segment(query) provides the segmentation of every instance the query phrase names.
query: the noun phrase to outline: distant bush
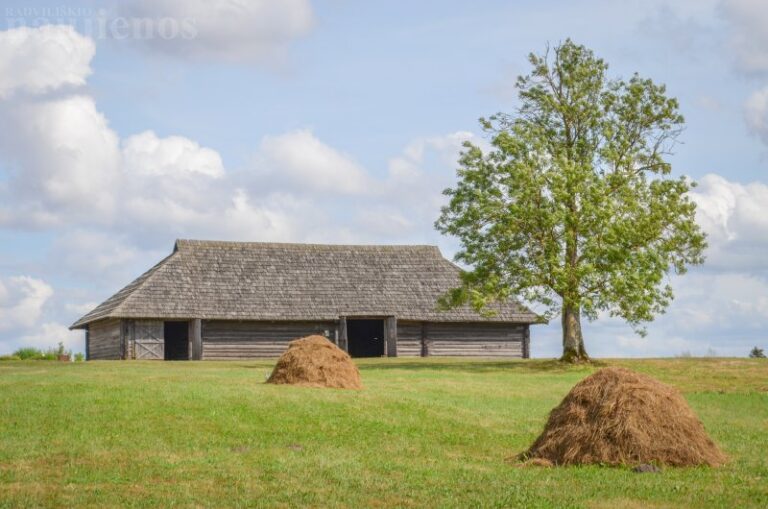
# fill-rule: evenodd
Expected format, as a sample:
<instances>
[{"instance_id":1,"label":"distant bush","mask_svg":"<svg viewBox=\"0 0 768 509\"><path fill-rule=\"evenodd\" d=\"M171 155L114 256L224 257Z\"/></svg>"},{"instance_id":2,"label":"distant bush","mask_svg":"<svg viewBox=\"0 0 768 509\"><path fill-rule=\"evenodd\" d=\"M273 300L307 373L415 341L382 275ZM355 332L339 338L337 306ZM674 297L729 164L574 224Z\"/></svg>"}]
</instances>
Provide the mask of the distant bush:
<instances>
[{"instance_id":1,"label":"distant bush","mask_svg":"<svg viewBox=\"0 0 768 509\"><path fill-rule=\"evenodd\" d=\"M764 349L758 348L756 345L750 352L749 357L752 358L766 358L766 356L763 350Z\"/></svg>"},{"instance_id":2,"label":"distant bush","mask_svg":"<svg viewBox=\"0 0 768 509\"><path fill-rule=\"evenodd\" d=\"M62 341L56 347L52 347L42 350L32 347L28 347L20 348L13 353L13 356L17 356L22 360L57 360L60 355L72 355L71 351L66 351Z\"/></svg>"},{"instance_id":3,"label":"distant bush","mask_svg":"<svg viewBox=\"0 0 768 509\"><path fill-rule=\"evenodd\" d=\"M0 361L10 361L21 360L21 358L19 356L15 355L0 355Z\"/></svg>"},{"instance_id":4,"label":"distant bush","mask_svg":"<svg viewBox=\"0 0 768 509\"><path fill-rule=\"evenodd\" d=\"M37 348L29 347L24 347L26 348L21 348L15 351L12 356L18 356L21 360L38 359L43 356L43 352Z\"/></svg>"},{"instance_id":5,"label":"distant bush","mask_svg":"<svg viewBox=\"0 0 768 509\"><path fill-rule=\"evenodd\" d=\"M85 360L85 356L84 355L82 352L76 352L74 356L74 361L77 362L81 362Z\"/></svg>"}]
</instances>

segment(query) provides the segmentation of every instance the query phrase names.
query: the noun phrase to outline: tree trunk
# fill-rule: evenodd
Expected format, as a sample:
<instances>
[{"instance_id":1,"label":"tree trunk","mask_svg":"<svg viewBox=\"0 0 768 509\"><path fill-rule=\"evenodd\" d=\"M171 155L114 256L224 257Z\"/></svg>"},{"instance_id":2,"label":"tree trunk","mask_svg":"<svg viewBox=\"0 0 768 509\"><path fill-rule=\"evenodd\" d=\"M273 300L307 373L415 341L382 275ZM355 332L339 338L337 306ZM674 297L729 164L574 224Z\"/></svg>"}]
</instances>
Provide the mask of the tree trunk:
<instances>
[{"instance_id":1,"label":"tree trunk","mask_svg":"<svg viewBox=\"0 0 768 509\"><path fill-rule=\"evenodd\" d=\"M563 353L560 360L564 362L575 363L589 361L589 357L586 352L584 345L580 322L580 308L564 304L562 312Z\"/></svg>"}]
</instances>

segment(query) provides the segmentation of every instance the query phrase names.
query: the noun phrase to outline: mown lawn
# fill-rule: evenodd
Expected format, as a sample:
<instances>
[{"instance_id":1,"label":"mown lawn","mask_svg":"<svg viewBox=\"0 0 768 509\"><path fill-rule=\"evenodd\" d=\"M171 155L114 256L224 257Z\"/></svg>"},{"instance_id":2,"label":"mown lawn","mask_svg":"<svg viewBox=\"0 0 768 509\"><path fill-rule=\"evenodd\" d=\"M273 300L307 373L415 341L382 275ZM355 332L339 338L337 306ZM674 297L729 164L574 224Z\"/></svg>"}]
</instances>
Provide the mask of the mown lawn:
<instances>
[{"instance_id":1,"label":"mown lawn","mask_svg":"<svg viewBox=\"0 0 768 509\"><path fill-rule=\"evenodd\" d=\"M366 390L358 392L270 386L263 384L272 362L95 362L72 364L40 361L0 363L0 507L76 506L183 507L635 507L768 507L768 361L740 359L683 359L604 362L643 371L680 388L713 437L732 459L724 468L665 469L661 474L636 474L627 469L592 467L520 468L504 460L525 449L541 429L549 412L575 383L595 368L565 368L551 361L469 361L431 358L424 360L387 359L359 361Z\"/></svg>"}]
</instances>

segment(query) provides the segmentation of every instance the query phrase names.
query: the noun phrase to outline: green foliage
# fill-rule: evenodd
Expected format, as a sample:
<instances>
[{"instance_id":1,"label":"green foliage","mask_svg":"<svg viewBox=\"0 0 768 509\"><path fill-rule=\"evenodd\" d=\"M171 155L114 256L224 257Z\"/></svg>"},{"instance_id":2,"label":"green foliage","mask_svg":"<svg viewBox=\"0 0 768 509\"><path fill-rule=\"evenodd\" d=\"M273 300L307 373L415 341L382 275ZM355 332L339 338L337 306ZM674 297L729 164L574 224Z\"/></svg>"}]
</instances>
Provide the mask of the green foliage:
<instances>
[{"instance_id":1,"label":"green foliage","mask_svg":"<svg viewBox=\"0 0 768 509\"><path fill-rule=\"evenodd\" d=\"M17 355L11 354L13 355L0 355L0 361L8 361L21 360L21 358Z\"/></svg>"},{"instance_id":2,"label":"green foliage","mask_svg":"<svg viewBox=\"0 0 768 509\"><path fill-rule=\"evenodd\" d=\"M766 358L766 356L763 349L759 348L756 345L750 352L749 357L752 358Z\"/></svg>"},{"instance_id":3,"label":"green foliage","mask_svg":"<svg viewBox=\"0 0 768 509\"><path fill-rule=\"evenodd\" d=\"M74 361L77 362L81 362L85 360L85 355L81 352L76 352L74 356Z\"/></svg>"},{"instance_id":4,"label":"green foliage","mask_svg":"<svg viewBox=\"0 0 768 509\"><path fill-rule=\"evenodd\" d=\"M643 334L643 324L665 310L674 295L665 277L671 272L684 273L689 265L702 263L705 237L695 222L695 205L687 195L694 183L685 178L672 178L668 157L685 122L674 98L667 98L665 87L634 74L628 81L607 78L608 65L585 47L567 41L542 55L530 54L531 73L516 80L520 106L514 114L499 113L480 122L492 137L489 153L468 142L460 160L457 186L444 192L450 198L435 225L440 232L457 237L463 245L456 258L472 268L463 275L462 286L444 297L442 304L449 307L469 302L480 311L492 302L518 295L529 302L543 304L547 318L568 310L574 314L576 326L581 313L594 320L601 312L622 318Z\"/></svg>"},{"instance_id":5,"label":"green foliage","mask_svg":"<svg viewBox=\"0 0 768 509\"><path fill-rule=\"evenodd\" d=\"M71 350L66 350L64 347L63 342L59 342L56 347L47 348L46 350L42 350L32 347L26 347L20 348L13 353L13 355L18 357L22 360L57 360L59 355L72 355Z\"/></svg>"},{"instance_id":6,"label":"green foliage","mask_svg":"<svg viewBox=\"0 0 768 509\"><path fill-rule=\"evenodd\" d=\"M101 361L90 363L0 363L0 507L210 507L467 508L614 508L729 508L768 507L765 424L768 420L768 363L750 359L683 359L610 361L646 373L680 389L712 437L732 459L722 468L665 468L661 475L637 475L626 469L597 467L519 468L506 460L527 448L542 429L551 410L575 383L599 366L569 366L551 361L485 361L438 358L392 358L358 361L365 389L361 392L264 385L262 374L272 369L273 362L211 362Z\"/></svg>"},{"instance_id":7,"label":"green foliage","mask_svg":"<svg viewBox=\"0 0 768 509\"><path fill-rule=\"evenodd\" d=\"M42 351L36 348L30 347L23 347L25 348L20 348L13 353L13 355L18 357L22 360L36 359L40 359L44 355Z\"/></svg>"}]
</instances>

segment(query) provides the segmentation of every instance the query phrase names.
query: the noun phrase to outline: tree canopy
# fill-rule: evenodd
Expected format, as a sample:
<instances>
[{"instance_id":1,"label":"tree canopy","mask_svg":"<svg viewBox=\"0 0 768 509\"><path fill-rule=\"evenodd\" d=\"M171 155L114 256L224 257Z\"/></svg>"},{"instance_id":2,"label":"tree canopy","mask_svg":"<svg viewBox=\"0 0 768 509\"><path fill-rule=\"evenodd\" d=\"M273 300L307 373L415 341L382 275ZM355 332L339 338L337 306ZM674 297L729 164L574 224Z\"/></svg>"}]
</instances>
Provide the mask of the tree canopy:
<instances>
[{"instance_id":1,"label":"tree canopy","mask_svg":"<svg viewBox=\"0 0 768 509\"><path fill-rule=\"evenodd\" d=\"M581 315L594 320L602 313L622 318L643 334L643 324L665 310L674 296L667 275L673 271L681 275L689 265L702 263L705 237L695 221L695 204L686 194L695 183L685 177L672 177L668 158L685 124L676 99L667 97L665 87L635 74L628 80L607 78L608 65L590 50L569 40L539 55L530 54L531 73L517 78L518 106L514 113L500 113L479 121L492 138L489 152L467 142L459 162L457 186L444 190L449 199L435 225L440 232L458 237L462 247L455 258L472 268L463 274L462 284L441 301L447 307L469 302L477 309L488 311L490 302L516 297L545 306L545 317L561 314L563 333L563 360L588 360L581 332Z\"/></svg>"}]
</instances>

